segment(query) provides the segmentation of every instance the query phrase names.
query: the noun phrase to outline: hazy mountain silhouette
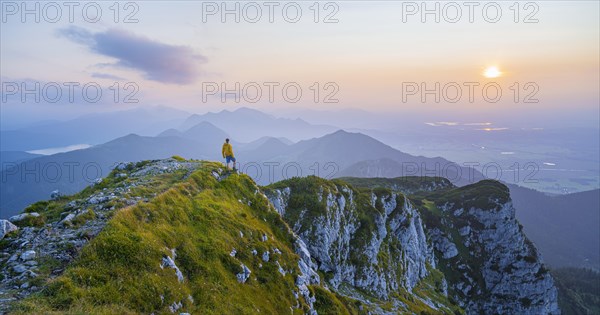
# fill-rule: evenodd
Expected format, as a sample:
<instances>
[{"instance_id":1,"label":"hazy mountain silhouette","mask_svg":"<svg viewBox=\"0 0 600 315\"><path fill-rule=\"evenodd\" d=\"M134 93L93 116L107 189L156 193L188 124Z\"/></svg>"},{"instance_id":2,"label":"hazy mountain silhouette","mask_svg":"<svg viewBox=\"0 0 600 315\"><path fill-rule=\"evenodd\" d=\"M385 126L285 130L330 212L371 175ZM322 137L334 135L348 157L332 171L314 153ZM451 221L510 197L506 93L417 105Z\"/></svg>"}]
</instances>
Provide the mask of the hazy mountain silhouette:
<instances>
[{"instance_id":1,"label":"hazy mountain silhouette","mask_svg":"<svg viewBox=\"0 0 600 315\"><path fill-rule=\"evenodd\" d=\"M509 185L518 220L521 222L527 235L531 238L542 253L546 262L553 267L561 267L572 266L600 269L600 189L564 195L550 196L535 190L513 185Z\"/></svg>"},{"instance_id":2,"label":"hazy mountain silhouette","mask_svg":"<svg viewBox=\"0 0 600 315\"><path fill-rule=\"evenodd\" d=\"M272 156L279 154L287 150L289 146L294 144L281 139L281 138L264 137L260 139L244 145L237 151L240 152L240 156L244 156L245 159L249 158L247 156L268 154Z\"/></svg>"},{"instance_id":3,"label":"hazy mountain silhouette","mask_svg":"<svg viewBox=\"0 0 600 315\"><path fill-rule=\"evenodd\" d=\"M243 170L246 163L249 169L248 173L259 183L264 184L269 181L278 180L300 174L297 169L301 169L301 175L318 175L326 177L354 176L375 177L382 174L376 172L369 174L362 173L355 165L366 160L376 160L385 161L399 167L399 173L395 176L408 175L420 175L427 170L434 171L437 164L440 172L445 170L446 177L456 178L455 182L459 185L469 183L467 169L442 158L431 158L420 156L415 156L402 152L366 135L340 130L322 137L305 140L289 145L272 142L268 145L259 147L253 150L245 151L240 157ZM259 174L253 169L260 165L263 174ZM465 176L457 176L457 170Z\"/></svg>"},{"instance_id":4,"label":"hazy mountain silhouette","mask_svg":"<svg viewBox=\"0 0 600 315\"><path fill-rule=\"evenodd\" d=\"M199 143L204 144L208 147L216 147L225 141L223 140L229 136L229 135L209 122L204 121L195 125L184 131L180 131L175 129L170 129L166 130L158 135L158 137L164 137L168 136L175 137L180 137L186 139L195 141Z\"/></svg>"},{"instance_id":5,"label":"hazy mountain silhouette","mask_svg":"<svg viewBox=\"0 0 600 315\"><path fill-rule=\"evenodd\" d=\"M254 141L248 143L244 143L240 144L240 148L244 151L248 151L253 150L258 148L264 144L269 142L282 144L286 145L290 145L294 143L290 140L284 137L272 137L266 136L258 139Z\"/></svg>"},{"instance_id":6,"label":"hazy mountain silhouette","mask_svg":"<svg viewBox=\"0 0 600 315\"><path fill-rule=\"evenodd\" d=\"M41 154L35 154L22 151L0 151L0 167L2 170L9 166L13 163L17 163L34 158L42 156Z\"/></svg>"},{"instance_id":7,"label":"hazy mountain silhouette","mask_svg":"<svg viewBox=\"0 0 600 315\"><path fill-rule=\"evenodd\" d=\"M332 132L339 128L325 125L312 125L301 119L296 119L278 118L254 109L245 108L241 108L233 111L224 110L217 113L209 113L201 115L195 114L187 118L184 123L180 125L179 129L184 130L201 122L206 121L227 132L233 138L241 142L250 142L265 136L276 137L284 137L294 141L316 137Z\"/></svg>"}]
</instances>

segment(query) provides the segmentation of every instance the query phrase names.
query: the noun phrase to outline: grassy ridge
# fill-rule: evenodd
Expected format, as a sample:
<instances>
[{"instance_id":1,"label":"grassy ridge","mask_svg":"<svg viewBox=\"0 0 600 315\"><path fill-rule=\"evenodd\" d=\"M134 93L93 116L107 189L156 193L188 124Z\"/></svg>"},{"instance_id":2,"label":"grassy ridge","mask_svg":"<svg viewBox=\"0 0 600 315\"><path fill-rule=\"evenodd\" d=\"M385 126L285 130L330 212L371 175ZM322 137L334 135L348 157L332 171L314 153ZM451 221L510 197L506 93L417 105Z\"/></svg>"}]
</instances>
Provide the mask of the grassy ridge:
<instances>
[{"instance_id":1,"label":"grassy ridge","mask_svg":"<svg viewBox=\"0 0 600 315\"><path fill-rule=\"evenodd\" d=\"M182 302L181 312L213 314L289 313L291 305L296 305L294 281L298 272L297 257L292 250L291 238L284 223L275 211L269 211L267 201L257 190L253 182L246 175L233 175L219 182L210 173L221 168L218 164L206 163L187 179L147 202L118 211L102 232L83 249L78 259L59 277L50 281L44 290L16 304L14 313L152 313L169 313L168 307L175 302ZM183 274L185 280L180 284L172 268L160 268L162 257L172 256L171 249L176 251L175 262ZM242 262L253 272L245 284L239 284L235 275L242 271ZM271 251L271 260L265 263L260 256L266 250ZM284 276L279 273L275 260L289 273ZM229 255L234 248L238 251L235 257ZM273 254L275 248L279 249L282 254ZM251 253L252 248L259 252L256 256ZM262 240L263 235L267 235L267 241Z\"/></svg>"}]
</instances>

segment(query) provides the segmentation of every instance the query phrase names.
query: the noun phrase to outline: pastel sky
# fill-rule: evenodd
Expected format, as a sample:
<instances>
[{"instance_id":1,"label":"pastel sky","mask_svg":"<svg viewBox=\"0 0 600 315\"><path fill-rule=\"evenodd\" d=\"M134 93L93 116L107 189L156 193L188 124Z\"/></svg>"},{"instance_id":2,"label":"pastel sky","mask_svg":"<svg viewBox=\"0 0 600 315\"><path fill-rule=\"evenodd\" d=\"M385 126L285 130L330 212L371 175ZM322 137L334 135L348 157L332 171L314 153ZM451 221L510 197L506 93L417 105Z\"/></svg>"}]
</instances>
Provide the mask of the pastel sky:
<instances>
[{"instance_id":1,"label":"pastel sky","mask_svg":"<svg viewBox=\"0 0 600 315\"><path fill-rule=\"evenodd\" d=\"M502 115L545 112L557 116L569 113L592 125L597 124L600 50L599 1L539 1L529 8L520 3L517 23L513 2L497 2L503 11L497 23L486 22L482 8L489 2L481 2L474 8L473 23L469 22L468 7L460 5L462 16L456 24L446 21L456 16L454 9L449 7L437 24L433 15L427 15L423 22L419 13L403 17L408 2L383 1L379 2L353 1L336 2L326 8L324 1L319 4L319 23L314 22L315 2L301 2L302 14L296 24L285 21L281 8L289 2L281 2L274 8L273 23L269 22L268 7L258 1L263 14L258 23L250 23L242 16L238 24L230 14L224 24L218 14L203 17L208 4L197 1L152 1L136 2L135 23L123 23L124 18L135 8L119 6L119 23L114 22L113 2L100 2L103 13L98 23L85 22L79 7L74 9L74 23L68 21L67 8L63 6L63 15L57 23L35 22L32 15L25 24L2 0L1 59L2 82L80 82L98 82L107 96L98 103L22 104L15 95L6 95L8 101L1 104L3 122L24 116L42 118L136 106L161 104L195 112L243 106L265 109L294 107L316 109L359 108L372 111L438 113L480 115L482 120L493 114ZM466 86L460 101L436 103L431 96L423 103L418 94L402 99L403 84L412 82L433 88L435 84L477 82L480 86L495 81L502 89L502 98L496 104L482 99L480 88L475 89L475 102L468 102ZM258 103L234 102L232 95L222 104L219 94L202 101L203 84L225 82L231 89L236 84L277 82L281 85L275 89L275 102L268 102L267 87L263 85L263 94ZM139 88L137 104L114 103L109 87L118 81L122 90L126 82L135 82ZM280 87L290 82L297 82L303 93L300 101L292 103L282 98ZM323 103L324 97L336 88L323 86L332 81L339 89L333 97L339 103ZM502 75L496 78L486 78L482 74L489 66L496 66ZM533 92L537 103L523 103L523 98ZM319 83L319 103L314 100L314 81ZM515 82L519 84L519 103L514 100ZM337 23L323 23L329 13ZM537 23L523 23L529 14ZM492 7L485 17L493 18L495 13ZM253 8L247 8L248 17L254 16ZM292 18L296 15L292 7L288 12ZM440 2L440 11L448 3ZM128 92L121 91L120 100Z\"/></svg>"}]
</instances>

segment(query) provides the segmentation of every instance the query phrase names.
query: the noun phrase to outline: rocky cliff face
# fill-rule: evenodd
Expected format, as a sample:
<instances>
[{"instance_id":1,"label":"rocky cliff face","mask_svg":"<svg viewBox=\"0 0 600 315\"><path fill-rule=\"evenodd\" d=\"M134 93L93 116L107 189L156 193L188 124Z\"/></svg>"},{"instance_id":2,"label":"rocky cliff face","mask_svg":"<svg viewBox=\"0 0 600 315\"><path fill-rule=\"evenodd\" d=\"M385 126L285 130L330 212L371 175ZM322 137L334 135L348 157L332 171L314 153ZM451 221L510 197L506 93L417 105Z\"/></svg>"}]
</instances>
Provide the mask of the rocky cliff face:
<instances>
[{"instance_id":1,"label":"rocky cliff face","mask_svg":"<svg viewBox=\"0 0 600 315\"><path fill-rule=\"evenodd\" d=\"M393 292L404 290L410 292L436 267L444 273L443 288L444 294L448 294L470 314L559 314L556 288L535 247L524 235L517 220L505 186L495 182L485 181L459 189L443 180L435 179L438 183L427 185L403 182L347 178L343 180L365 188L359 191L341 181L335 184L314 179L298 179L277 183L268 193L269 198L278 211L307 245L320 270L324 272L331 286L337 290L344 284L370 293L383 300L395 299ZM418 205L414 207L409 199L397 190L413 193ZM434 308L440 309L440 305L427 301Z\"/></svg>"},{"instance_id":2,"label":"rocky cliff face","mask_svg":"<svg viewBox=\"0 0 600 315\"><path fill-rule=\"evenodd\" d=\"M422 279L428 274L427 267L435 267L434 252L427 242L420 216L403 195L395 193L371 193L368 200L364 200L364 196L357 197L356 192L347 186L324 185L315 196L316 202L323 205L320 212L306 208L289 208L290 198L294 198L296 187L292 189L288 187L272 191L270 199L278 211L307 245L320 270L330 275L329 282L336 290L344 283L369 292L382 299L386 299L401 287L411 290Z\"/></svg>"},{"instance_id":3,"label":"rocky cliff face","mask_svg":"<svg viewBox=\"0 0 600 315\"><path fill-rule=\"evenodd\" d=\"M456 298L469 313L528 314L558 314L557 292L552 277L543 264L537 249L526 237L522 231L522 227L515 218L515 212L506 186L494 181L483 181L476 184L428 195L438 207L430 203L424 208L429 208L427 222L433 227L429 232L439 258L440 267L453 279L450 283Z\"/></svg>"},{"instance_id":4,"label":"rocky cliff face","mask_svg":"<svg viewBox=\"0 0 600 315\"><path fill-rule=\"evenodd\" d=\"M482 300L480 304L472 303L467 304L467 310L474 312L486 312L492 310L498 313L543 314L558 314L557 292L552 277L543 264L537 250L521 231L515 217L515 211L510 202L500 206L497 212L479 209L470 209L468 213L483 225L482 229L473 228L469 234L465 235L464 242L474 248L479 247L485 254L485 261L480 272L485 282L485 288L491 297Z\"/></svg>"}]
</instances>

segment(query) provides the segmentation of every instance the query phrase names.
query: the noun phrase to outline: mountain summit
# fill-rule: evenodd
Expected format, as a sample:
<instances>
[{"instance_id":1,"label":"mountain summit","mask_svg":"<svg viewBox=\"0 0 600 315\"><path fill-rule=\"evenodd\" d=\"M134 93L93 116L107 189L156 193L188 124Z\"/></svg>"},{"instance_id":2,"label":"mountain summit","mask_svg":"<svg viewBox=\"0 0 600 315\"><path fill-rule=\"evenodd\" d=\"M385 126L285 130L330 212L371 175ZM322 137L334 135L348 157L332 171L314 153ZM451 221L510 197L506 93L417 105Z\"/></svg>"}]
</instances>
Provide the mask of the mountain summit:
<instances>
[{"instance_id":1,"label":"mountain summit","mask_svg":"<svg viewBox=\"0 0 600 315\"><path fill-rule=\"evenodd\" d=\"M149 313L234 314L387 314L394 313L449 314L509 313L514 314L559 314L556 288L535 247L520 230L506 186L494 181L485 181L459 188L442 178L408 177L393 179L367 179L347 178L330 181L313 176L289 179L264 187L258 186L249 176L229 173L220 163L175 158L118 164L110 175L72 196L53 193L53 200L37 202L20 214L2 222L0 290L0 310L18 314L41 313Z\"/></svg>"},{"instance_id":2,"label":"mountain summit","mask_svg":"<svg viewBox=\"0 0 600 315\"><path fill-rule=\"evenodd\" d=\"M313 125L301 119L278 118L257 110L243 107L233 111L225 110L215 113L210 112L202 115L195 114L190 116L181 124L180 129L184 130L204 121L208 122L225 131L234 139L241 142L249 142L265 136L272 136L275 132L280 137L284 137L289 139L295 141L312 137L317 137L327 133L335 131L337 128L325 125Z\"/></svg>"}]
</instances>

